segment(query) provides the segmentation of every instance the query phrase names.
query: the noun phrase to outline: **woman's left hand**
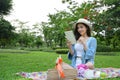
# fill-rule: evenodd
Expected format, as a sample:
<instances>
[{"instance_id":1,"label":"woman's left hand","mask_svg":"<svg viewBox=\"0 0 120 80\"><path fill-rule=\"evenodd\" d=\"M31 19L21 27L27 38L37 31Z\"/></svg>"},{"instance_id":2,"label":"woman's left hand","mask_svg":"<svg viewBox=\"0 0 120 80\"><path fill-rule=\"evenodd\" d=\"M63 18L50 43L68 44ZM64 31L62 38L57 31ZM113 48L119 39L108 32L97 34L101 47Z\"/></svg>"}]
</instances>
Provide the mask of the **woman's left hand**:
<instances>
[{"instance_id":1,"label":"woman's left hand","mask_svg":"<svg viewBox=\"0 0 120 80\"><path fill-rule=\"evenodd\" d=\"M80 36L79 41L80 42L84 45L85 45L85 40L82 36L81 38Z\"/></svg>"},{"instance_id":2,"label":"woman's left hand","mask_svg":"<svg viewBox=\"0 0 120 80\"><path fill-rule=\"evenodd\" d=\"M79 38L79 43L80 41L83 45L85 51L87 49L86 44L86 40L82 37Z\"/></svg>"}]
</instances>

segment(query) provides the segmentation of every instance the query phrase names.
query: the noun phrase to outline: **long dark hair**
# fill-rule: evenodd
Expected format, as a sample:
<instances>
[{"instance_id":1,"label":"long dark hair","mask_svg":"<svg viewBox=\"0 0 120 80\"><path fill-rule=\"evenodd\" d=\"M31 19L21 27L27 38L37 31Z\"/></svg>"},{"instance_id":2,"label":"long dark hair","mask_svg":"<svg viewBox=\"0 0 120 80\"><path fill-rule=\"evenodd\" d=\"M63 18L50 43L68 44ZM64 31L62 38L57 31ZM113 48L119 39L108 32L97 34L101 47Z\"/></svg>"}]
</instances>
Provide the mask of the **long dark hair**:
<instances>
[{"instance_id":1,"label":"long dark hair","mask_svg":"<svg viewBox=\"0 0 120 80\"><path fill-rule=\"evenodd\" d=\"M77 41L81 35L80 34L78 31L78 26L77 28L78 24L82 24L85 25L85 26L87 29L86 33L87 31L87 36L90 37L91 35L91 30L89 26L83 23L78 23L75 25L74 34Z\"/></svg>"}]
</instances>

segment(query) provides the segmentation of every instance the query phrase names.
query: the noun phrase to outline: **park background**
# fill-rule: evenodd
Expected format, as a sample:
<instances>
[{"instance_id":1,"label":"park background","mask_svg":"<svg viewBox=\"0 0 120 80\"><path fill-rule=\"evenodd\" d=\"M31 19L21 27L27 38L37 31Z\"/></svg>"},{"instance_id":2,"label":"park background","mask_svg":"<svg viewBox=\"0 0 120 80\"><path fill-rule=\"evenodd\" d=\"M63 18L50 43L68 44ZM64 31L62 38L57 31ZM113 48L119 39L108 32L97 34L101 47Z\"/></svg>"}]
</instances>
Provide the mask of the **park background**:
<instances>
[{"instance_id":1,"label":"park background","mask_svg":"<svg viewBox=\"0 0 120 80\"><path fill-rule=\"evenodd\" d=\"M95 67L111 67L120 68L120 62L119 64L120 58L120 14L119 16L120 10L120 5L119 7L120 1L118 0L102 0L84 1L80 4L79 1L67 0L61 0L61 3L66 5L67 10L62 10L54 9L57 11L54 13L50 13L47 15L48 19L48 21L43 21L39 23L37 22L32 25L28 25L27 26L28 21L22 21L18 19L13 20L12 22L8 20L7 20L6 16L10 15L11 12L13 8L13 3L15 3L11 0L0 0L0 80L28 80L16 75L15 74L15 73L25 71L25 72L29 72L46 71L51 68L54 68L56 58L61 54L63 59L66 63L70 64L70 62L67 58L67 54L68 50L66 45L66 41L64 31L71 30L73 30L75 22L80 18L84 18L89 20L92 24L93 28L92 29L92 36L96 38L97 40L97 51L95 61ZM119 78L115 78L115 80L119 80ZM39 11L39 7L35 7L38 8ZM32 28L28 27L32 26Z\"/></svg>"}]
</instances>

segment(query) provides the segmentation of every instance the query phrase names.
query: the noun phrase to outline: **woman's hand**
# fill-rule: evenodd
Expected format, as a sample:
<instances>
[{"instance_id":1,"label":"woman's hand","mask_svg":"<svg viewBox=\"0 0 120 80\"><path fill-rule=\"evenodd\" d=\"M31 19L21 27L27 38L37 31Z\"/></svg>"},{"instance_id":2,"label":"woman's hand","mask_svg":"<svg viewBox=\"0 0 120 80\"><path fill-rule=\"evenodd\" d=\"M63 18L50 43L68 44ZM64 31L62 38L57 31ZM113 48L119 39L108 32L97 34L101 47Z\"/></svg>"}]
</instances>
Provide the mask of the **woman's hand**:
<instances>
[{"instance_id":1,"label":"woman's hand","mask_svg":"<svg viewBox=\"0 0 120 80\"><path fill-rule=\"evenodd\" d=\"M70 50L72 46L71 41L67 40L67 45Z\"/></svg>"},{"instance_id":2,"label":"woman's hand","mask_svg":"<svg viewBox=\"0 0 120 80\"><path fill-rule=\"evenodd\" d=\"M86 49L87 51L86 43L86 39L82 37L80 37L78 41L82 43L85 51Z\"/></svg>"},{"instance_id":3,"label":"woman's hand","mask_svg":"<svg viewBox=\"0 0 120 80\"><path fill-rule=\"evenodd\" d=\"M68 39L67 41L67 45L69 49L70 54L73 54L74 53L72 49L72 44Z\"/></svg>"},{"instance_id":4,"label":"woman's hand","mask_svg":"<svg viewBox=\"0 0 120 80\"><path fill-rule=\"evenodd\" d=\"M79 41L80 42L84 45L85 44L85 40L82 36L81 38L80 36Z\"/></svg>"}]
</instances>

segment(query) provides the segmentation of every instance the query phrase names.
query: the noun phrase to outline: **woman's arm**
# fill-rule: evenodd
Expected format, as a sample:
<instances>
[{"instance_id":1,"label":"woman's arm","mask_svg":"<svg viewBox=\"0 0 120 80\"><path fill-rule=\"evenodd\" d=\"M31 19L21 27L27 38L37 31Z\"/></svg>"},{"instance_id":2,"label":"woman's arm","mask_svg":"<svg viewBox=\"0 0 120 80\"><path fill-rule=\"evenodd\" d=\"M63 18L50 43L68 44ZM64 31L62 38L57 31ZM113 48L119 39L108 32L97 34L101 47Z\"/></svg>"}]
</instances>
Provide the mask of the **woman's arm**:
<instances>
[{"instance_id":1,"label":"woman's arm","mask_svg":"<svg viewBox=\"0 0 120 80\"><path fill-rule=\"evenodd\" d=\"M72 45L71 48L72 54L69 50L68 55L68 59L71 60L72 60L72 58L74 54L74 45Z\"/></svg>"},{"instance_id":2,"label":"woman's arm","mask_svg":"<svg viewBox=\"0 0 120 80\"><path fill-rule=\"evenodd\" d=\"M84 57L89 59L95 55L97 46L97 42L95 38L92 38L85 51L86 55L86 56Z\"/></svg>"},{"instance_id":3,"label":"woman's arm","mask_svg":"<svg viewBox=\"0 0 120 80\"><path fill-rule=\"evenodd\" d=\"M67 41L67 45L69 49L69 52L72 56L74 52L73 47L70 41L68 39Z\"/></svg>"}]
</instances>

